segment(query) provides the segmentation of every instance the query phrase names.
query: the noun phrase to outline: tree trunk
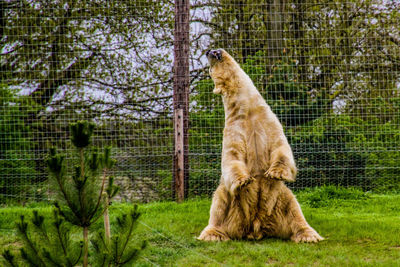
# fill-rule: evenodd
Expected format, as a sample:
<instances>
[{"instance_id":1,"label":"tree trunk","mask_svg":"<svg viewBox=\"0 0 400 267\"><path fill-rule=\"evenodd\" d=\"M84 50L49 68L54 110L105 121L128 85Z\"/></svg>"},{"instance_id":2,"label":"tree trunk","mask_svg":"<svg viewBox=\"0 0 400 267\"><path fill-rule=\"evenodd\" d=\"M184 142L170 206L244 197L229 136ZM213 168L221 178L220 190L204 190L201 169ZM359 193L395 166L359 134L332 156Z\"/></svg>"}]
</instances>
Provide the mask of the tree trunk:
<instances>
[{"instance_id":1,"label":"tree trunk","mask_svg":"<svg viewBox=\"0 0 400 267\"><path fill-rule=\"evenodd\" d=\"M284 48L283 36L283 32L285 20L284 12L285 4L285 0L272 0L267 4L266 13L266 18L264 19L264 23L266 27L267 33L267 46L268 56L267 54L268 60L268 67L271 67L275 62L281 58Z\"/></svg>"},{"instance_id":2,"label":"tree trunk","mask_svg":"<svg viewBox=\"0 0 400 267\"><path fill-rule=\"evenodd\" d=\"M83 231L84 242L83 247L83 266L86 267L88 266L88 245L89 241L88 236L88 227L86 226L84 226Z\"/></svg>"},{"instance_id":3,"label":"tree trunk","mask_svg":"<svg viewBox=\"0 0 400 267\"><path fill-rule=\"evenodd\" d=\"M106 205L104 213L104 222L105 236L105 240L108 247L110 244L111 237L110 226L109 216L108 209L108 197L106 197Z\"/></svg>"}]
</instances>

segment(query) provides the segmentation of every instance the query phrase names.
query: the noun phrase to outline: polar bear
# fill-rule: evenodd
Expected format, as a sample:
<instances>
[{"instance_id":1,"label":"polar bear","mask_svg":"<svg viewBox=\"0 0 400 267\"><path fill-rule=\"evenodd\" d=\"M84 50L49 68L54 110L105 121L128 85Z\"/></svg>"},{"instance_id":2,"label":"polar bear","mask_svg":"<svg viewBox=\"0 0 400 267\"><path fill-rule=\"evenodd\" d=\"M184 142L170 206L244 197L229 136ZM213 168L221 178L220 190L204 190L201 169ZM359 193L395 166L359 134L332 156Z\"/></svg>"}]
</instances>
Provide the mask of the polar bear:
<instances>
[{"instance_id":1,"label":"polar bear","mask_svg":"<svg viewBox=\"0 0 400 267\"><path fill-rule=\"evenodd\" d=\"M214 93L222 95L225 114L225 125L223 133L223 142L221 167L222 173L220 183L213 196L208 226L202 231L198 239L206 241L223 241L233 239L260 239L264 237L276 237L290 239L296 242L317 242L324 239L306 222L295 196L283 181L294 182L297 171L292 151L284 134L282 126L277 118L253 84L248 75L242 70L237 62L223 49L208 50L206 55L210 64L210 74L215 84Z\"/></svg>"}]
</instances>

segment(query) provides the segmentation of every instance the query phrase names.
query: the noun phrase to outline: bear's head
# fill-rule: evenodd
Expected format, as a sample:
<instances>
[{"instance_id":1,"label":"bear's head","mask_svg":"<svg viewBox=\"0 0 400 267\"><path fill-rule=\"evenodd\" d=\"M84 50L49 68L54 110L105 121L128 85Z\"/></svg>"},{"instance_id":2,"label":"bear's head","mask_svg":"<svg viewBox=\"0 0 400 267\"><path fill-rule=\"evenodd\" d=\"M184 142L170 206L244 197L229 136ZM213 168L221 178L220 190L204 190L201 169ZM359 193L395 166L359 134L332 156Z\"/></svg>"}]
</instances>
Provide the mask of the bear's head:
<instances>
[{"instance_id":1,"label":"bear's head","mask_svg":"<svg viewBox=\"0 0 400 267\"><path fill-rule=\"evenodd\" d=\"M212 64L222 60L222 52L225 50L221 49L216 49L214 50L209 50L206 52L206 56L211 66Z\"/></svg>"},{"instance_id":2,"label":"bear's head","mask_svg":"<svg viewBox=\"0 0 400 267\"><path fill-rule=\"evenodd\" d=\"M206 56L209 62L211 68L216 65L222 64L226 61L232 59L230 55L223 49L211 49L206 52Z\"/></svg>"},{"instance_id":3,"label":"bear's head","mask_svg":"<svg viewBox=\"0 0 400 267\"><path fill-rule=\"evenodd\" d=\"M222 94L226 93L228 94L235 93L237 90L238 81L243 74L243 73L239 65L233 58L232 56L227 53L224 49L213 49L207 51L206 55L210 65L210 75L214 81L215 85L214 93L218 94Z\"/></svg>"}]
</instances>

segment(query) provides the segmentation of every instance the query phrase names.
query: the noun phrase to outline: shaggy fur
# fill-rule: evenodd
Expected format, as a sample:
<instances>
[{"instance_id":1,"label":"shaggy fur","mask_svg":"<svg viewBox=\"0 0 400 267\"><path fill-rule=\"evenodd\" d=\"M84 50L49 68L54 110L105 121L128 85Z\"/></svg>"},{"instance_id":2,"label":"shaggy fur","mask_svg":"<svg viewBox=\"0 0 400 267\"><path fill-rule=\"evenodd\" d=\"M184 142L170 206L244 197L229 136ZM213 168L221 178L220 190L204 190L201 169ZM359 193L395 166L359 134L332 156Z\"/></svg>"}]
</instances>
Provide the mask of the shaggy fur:
<instances>
[{"instance_id":1,"label":"shaggy fur","mask_svg":"<svg viewBox=\"0 0 400 267\"><path fill-rule=\"evenodd\" d=\"M285 186L284 181L294 182L297 171L292 152L279 121L253 84L249 77L226 51L220 49L207 51L207 56L210 63L210 74L215 84L214 93L222 95L225 113L225 125L223 138L222 161L222 172L220 184L214 194L210 211L209 225L203 230L198 239L208 241L218 241L247 238L252 239L259 239L267 236L291 239L296 242L317 242L323 239L316 231L309 226L293 193Z\"/></svg>"}]
</instances>

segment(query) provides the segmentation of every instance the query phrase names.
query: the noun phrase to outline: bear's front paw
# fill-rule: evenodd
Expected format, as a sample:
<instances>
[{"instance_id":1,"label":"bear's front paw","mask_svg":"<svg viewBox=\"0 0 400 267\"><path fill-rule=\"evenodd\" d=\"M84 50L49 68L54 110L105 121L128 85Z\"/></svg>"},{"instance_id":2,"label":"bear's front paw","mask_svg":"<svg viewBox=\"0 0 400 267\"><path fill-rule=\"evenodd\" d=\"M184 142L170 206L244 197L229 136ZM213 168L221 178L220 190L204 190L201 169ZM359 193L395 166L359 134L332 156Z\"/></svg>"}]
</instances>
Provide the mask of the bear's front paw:
<instances>
[{"instance_id":1,"label":"bear's front paw","mask_svg":"<svg viewBox=\"0 0 400 267\"><path fill-rule=\"evenodd\" d=\"M290 169L284 166L275 166L273 165L266 171L264 175L267 177L274 179L282 180L290 182L294 182L295 180L294 176L290 170Z\"/></svg>"},{"instance_id":2,"label":"bear's front paw","mask_svg":"<svg viewBox=\"0 0 400 267\"><path fill-rule=\"evenodd\" d=\"M235 195L243 188L255 180L253 177L248 177L244 178L238 179L233 182L231 186L231 192Z\"/></svg>"},{"instance_id":3,"label":"bear's front paw","mask_svg":"<svg viewBox=\"0 0 400 267\"><path fill-rule=\"evenodd\" d=\"M221 88L214 87L216 88L213 89L213 93L216 94L221 94L222 91Z\"/></svg>"},{"instance_id":4,"label":"bear's front paw","mask_svg":"<svg viewBox=\"0 0 400 267\"><path fill-rule=\"evenodd\" d=\"M291 237L291 240L297 243L303 242L306 243L316 243L325 239L319 235L314 229L310 228L309 229L305 229L298 232Z\"/></svg>"}]
</instances>

